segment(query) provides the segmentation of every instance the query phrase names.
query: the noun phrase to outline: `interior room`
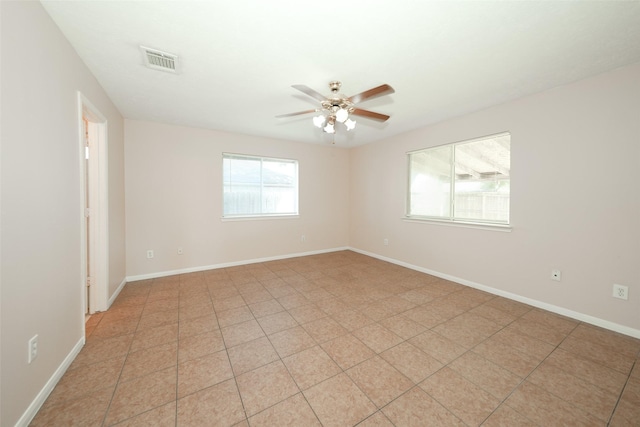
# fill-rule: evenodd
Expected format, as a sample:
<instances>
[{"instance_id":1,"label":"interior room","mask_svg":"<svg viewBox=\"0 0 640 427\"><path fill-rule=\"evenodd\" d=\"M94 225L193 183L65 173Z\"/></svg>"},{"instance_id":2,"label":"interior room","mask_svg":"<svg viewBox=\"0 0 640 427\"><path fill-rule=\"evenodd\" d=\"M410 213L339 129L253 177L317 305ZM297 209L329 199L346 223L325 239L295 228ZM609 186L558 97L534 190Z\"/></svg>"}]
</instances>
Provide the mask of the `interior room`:
<instances>
[{"instance_id":1,"label":"interior room","mask_svg":"<svg viewBox=\"0 0 640 427\"><path fill-rule=\"evenodd\" d=\"M637 425L640 414L640 206L636 169L640 168L640 2L389 2L303 4L292 0L219 2L51 1L1 1L1 126L0 425L174 425L488 425Z\"/></svg>"}]
</instances>

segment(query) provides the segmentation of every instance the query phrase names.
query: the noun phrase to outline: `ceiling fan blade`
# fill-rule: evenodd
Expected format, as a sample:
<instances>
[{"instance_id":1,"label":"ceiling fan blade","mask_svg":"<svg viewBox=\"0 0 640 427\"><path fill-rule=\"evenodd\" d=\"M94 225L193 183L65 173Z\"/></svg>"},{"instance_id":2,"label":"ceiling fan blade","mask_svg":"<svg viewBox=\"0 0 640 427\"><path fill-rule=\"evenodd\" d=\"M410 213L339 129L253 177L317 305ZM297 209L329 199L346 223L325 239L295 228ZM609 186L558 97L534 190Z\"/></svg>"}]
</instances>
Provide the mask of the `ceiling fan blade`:
<instances>
[{"instance_id":1,"label":"ceiling fan blade","mask_svg":"<svg viewBox=\"0 0 640 427\"><path fill-rule=\"evenodd\" d=\"M360 93L352 96L347 99L351 102L355 104L362 102L366 100L394 93L395 91L392 87L387 84L384 84L379 86Z\"/></svg>"},{"instance_id":2,"label":"ceiling fan blade","mask_svg":"<svg viewBox=\"0 0 640 427\"><path fill-rule=\"evenodd\" d=\"M282 118L300 115L316 112L321 111L318 109L310 109L312 110L308 110L291 113L279 115L276 116L276 118Z\"/></svg>"},{"instance_id":3,"label":"ceiling fan blade","mask_svg":"<svg viewBox=\"0 0 640 427\"><path fill-rule=\"evenodd\" d=\"M355 108L351 113L351 114L360 116L383 122L387 120L391 117L389 116L384 114L378 113L372 111Z\"/></svg>"},{"instance_id":4,"label":"ceiling fan blade","mask_svg":"<svg viewBox=\"0 0 640 427\"><path fill-rule=\"evenodd\" d=\"M321 102L326 100L327 98L318 92L312 89L305 85L292 85L292 87L299 90L317 100Z\"/></svg>"}]
</instances>

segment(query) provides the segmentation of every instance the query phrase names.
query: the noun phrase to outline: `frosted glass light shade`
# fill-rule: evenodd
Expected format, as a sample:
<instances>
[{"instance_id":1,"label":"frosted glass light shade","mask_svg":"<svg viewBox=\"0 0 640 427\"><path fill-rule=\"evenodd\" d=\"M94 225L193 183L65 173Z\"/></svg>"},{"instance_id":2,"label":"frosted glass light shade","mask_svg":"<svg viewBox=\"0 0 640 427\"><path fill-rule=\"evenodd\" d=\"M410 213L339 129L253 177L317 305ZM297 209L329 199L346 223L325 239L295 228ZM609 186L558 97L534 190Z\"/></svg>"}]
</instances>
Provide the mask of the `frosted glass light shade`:
<instances>
[{"instance_id":1,"label":"frosted glass light shade","mask_svg":"<svg viewBox=\"0 0 640 427\"><path fill-rule=\"evenodd\" d=\"M319 128L322 128L325 122L325 117L322 115L318 115L320 116L317 116L312 119L315 126Z\"/></svg>"},{"instance_id":2,"label":"frosted glass light shade","mask_svg":"<svg viewBox=\"0 0 640 427\"><path fill-rule=\"evenodd\" d=\"M355 128L356 124L357 123L353 120L349 119L344 122L344 123L347 129L347 131L349 131Z\"/></svg>"},{"instance_id":3,"label":"frosted glass light shade","mask_svg":"<svg viewBox=\"0 0 640 427\"><path fill-rule=\"evenodd\" d=\"M335 133L335 128L333 123L327 123L323 130L324 130L324 132L332 134Z\"/></svg>"},{"instance_id":4,"label":"frosted glass light shade","mask_svg":"<svg viewBox=\"0 0 640 427\"><path fill-rule=\"evenodd\" d=\"M348 111L342 108L340 108L336 113L336 120L341 123L343 123L348 119L349 115Z\"/></svg>"}]
</instances>

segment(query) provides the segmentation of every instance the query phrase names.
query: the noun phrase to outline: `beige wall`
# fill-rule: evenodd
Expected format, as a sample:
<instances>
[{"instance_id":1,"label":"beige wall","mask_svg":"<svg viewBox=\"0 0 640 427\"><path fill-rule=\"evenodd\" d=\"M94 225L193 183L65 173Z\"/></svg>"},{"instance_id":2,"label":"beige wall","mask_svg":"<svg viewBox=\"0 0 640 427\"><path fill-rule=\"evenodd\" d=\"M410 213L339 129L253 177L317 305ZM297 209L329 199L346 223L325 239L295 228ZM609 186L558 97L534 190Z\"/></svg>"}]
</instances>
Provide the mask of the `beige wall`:
<instances>
[{"instance_id":1,"label":"beige wall","mask_svg":"<svg viewBox=\"0 0 640 427\"><path fill-rule=\"evenodd\" d=\"M38 2L3 2L1 6L1 30L2 186L1 251L2 261L1 284L1 425L11 426L16 423L54 376L72 350L83 337L81 258L80 157L77 91L81 91L108 119L109 156L110 284L120 283L125 277L124 236L123 120L100 86ZM35 334L39 334L39 354L32 364L27 364L27 342Z\"/></svg>"},{"instance_id":2,"label":"beige wall","mask_svg":"<svg viewBox=\"0 0 640 427\"><path fill-rule=\"evenodd\" d=\"M331 146L304 144L272 140L222 132L131 120L125 120L127 276L137 278L165 274L171 272L344 247L348 244L349 187L348 183L349 151ZM299 161L299 218L285 219L222 221L222 152L227 152L295 159ZM146 250L154 250L155 256L152 260L146 258ZM178 246L184 249L184 255L177 255ZM301 234L306 236L306 242L301 242Z\"/></svg>"},{"instance_id":3,"label":"beige wall","mask_svg":"<svg viewBox=\"0 0 640 427\"><path fill-rule=\"evenodd\" d=\"M351 177L350 244L354 248L439 273L589 316L635 329L635 335L640 334L640 188L637 176L640 169L640 63L619 70L395 137L382 142L352 149L350 167ZM509 233L403 221L407 178L406 151L459 141L505 131L511 132L511 218L513 231ZM629 286L629 301L612 299L613 282ZM560 284L549 279L553 268L563 270ZM383 246L383 238L389 238L389 246Z\"/></svg>"}]
</instances>

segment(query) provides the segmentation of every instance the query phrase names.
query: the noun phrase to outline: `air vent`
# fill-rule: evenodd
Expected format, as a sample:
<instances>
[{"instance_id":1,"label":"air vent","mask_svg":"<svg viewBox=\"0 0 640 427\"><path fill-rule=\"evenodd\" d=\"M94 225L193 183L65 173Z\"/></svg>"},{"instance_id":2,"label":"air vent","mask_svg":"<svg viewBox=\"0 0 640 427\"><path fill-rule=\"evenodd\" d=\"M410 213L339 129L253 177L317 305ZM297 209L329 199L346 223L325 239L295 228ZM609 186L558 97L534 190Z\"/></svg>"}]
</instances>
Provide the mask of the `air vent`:
<instances>
[{"instance_id":1,"label":"air vent","mask_svg":"<svg viewBox=\"0 0 640 427\"><path fill-rule=\"evenodd\" d=\"M147 67L152 69L174 73L177 73L177 68L178 64L177 62L178 56L176 55L142 46L140 47L143 53L144 62Z\"/></svg>"}]
</instances>

